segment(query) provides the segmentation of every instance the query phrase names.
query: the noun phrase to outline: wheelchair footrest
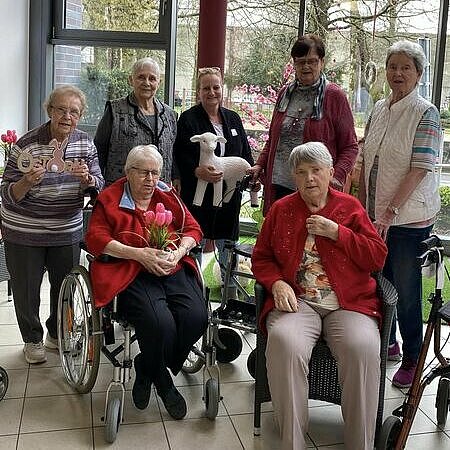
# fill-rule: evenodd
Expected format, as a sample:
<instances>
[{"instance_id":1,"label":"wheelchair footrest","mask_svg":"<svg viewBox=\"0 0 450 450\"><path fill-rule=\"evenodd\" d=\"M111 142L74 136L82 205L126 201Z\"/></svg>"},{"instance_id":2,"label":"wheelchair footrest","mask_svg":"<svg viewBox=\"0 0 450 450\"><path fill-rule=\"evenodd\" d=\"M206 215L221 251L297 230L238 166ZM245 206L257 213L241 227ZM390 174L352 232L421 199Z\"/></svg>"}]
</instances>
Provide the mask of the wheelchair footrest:
<instances>
[{"instance_id":1,"label":"wheelchair footrest","mask_svg":"<svg viewBox=\"0 0 450 450\"><path fill-rule=\"evenodd\" d=\"M233 326L234 323L238 324L244 327L248 327L251 331L256 332L256 308L255 304L251 303L244 302L237 300L233 299L229 299L226 304L225 308L217 310L217 316L221 321L230 326Z\"/></svg>"}]
</instances>

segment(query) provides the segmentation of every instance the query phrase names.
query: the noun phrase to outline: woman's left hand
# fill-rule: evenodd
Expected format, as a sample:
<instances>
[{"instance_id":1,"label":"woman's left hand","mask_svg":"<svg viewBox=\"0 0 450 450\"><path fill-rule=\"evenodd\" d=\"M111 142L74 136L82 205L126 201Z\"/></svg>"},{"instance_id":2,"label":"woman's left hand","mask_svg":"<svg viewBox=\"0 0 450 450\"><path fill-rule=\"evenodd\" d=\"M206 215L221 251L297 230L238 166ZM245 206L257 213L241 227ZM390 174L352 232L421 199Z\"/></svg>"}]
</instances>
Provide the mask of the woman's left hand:
<instances>
[{"instance_id":1,"label":"woman's left hand","mask_svg":"<svg viewBox=\"0 0 450 450\"><path fill-rule=\"evenodd\" d=\"M89 185L92 184L93 179L92 175L90 175L88 165L84 163L82 164L76 165L72 168L71 172L75 177L79 178L81 183L85 185Z\"/></svg>"},{"instance_id":2,"label":"woman's left hand","mask_svg":"<svg viewBox=\"0 0 450 450\"><path fill-rule=\"evenodd\" d=\"M338 239L338 224L331 220L319 215L312 215L306 219L306 225L307 231L311 234L327 237L335 241Z\"/></svg>"}]
</instances>

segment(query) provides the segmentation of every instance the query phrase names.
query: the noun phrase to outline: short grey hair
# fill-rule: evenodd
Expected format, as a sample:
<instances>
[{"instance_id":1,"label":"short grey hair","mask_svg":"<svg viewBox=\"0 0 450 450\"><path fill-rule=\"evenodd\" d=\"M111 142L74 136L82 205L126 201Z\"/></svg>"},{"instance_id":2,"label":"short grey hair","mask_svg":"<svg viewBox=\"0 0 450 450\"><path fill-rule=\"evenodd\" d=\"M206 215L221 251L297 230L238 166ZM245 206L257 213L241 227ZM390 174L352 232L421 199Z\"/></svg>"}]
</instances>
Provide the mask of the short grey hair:
<instances>
[{"instance_id":1,"label":"short grey hair","mask_svg":"<svg viewBox=\"0 0 450 450\"><path fill-rule=\"evenodd\" d=\"M422 48L419 44L410 41L402 40L404 41L399 41L393 44L388 50L386 58L386 67L391 56L395 54L403 54L413 60L418 73L422 74L427 63L427 60L424 52Z\"/></svg>"},{"instance_id":2,"label":"short grey hair","mask_svg":"<svg viewBox=\"0 0 450 450\"><path fill-rule=\"evenodd\" d=\"M80 116L85 111L87 106L86 97L84 93L78 87L71 85L60 85L51 91L48 97L45 101L43 105L50 118L50 111L57 97L72 96L78 97L80 101L81 107Z\"/></svg>"},{"instance_id":3,"label":"short grey hair","mask_svg":"<svg viewBox=\"0 0 450 450\"><path fill-rule=\"evenodd\" d=\"M126 161L124 170L127 174L128 170L141 162L143 162L149 159L153 159L157 163L159 172L161 172L163 165L163 157L159 152L156 146L152 144L146 145L139 145L132 148L128 154Z\"/></svg>"},{"instance_id":4,"label":"short grey hair","mask_svg":"<svg viewBox=\"0 0 450 450\"><path fill-rule=\"evenodd\" d=\"M288 162L291 172L294 172L299 165L303 163L316 163L322 165L326 167L333 167L333 160L331 155L328 149L323 143L319 142L309 142L295 147L290 154Z\"/></svg>"},{"instance_id":5,"label":"short grey hair","mask_svg":"<svg viewBox=\"0 0 450 450\"><path fill-rule=\"evenodd\" d=\"M145 57L136 61L133 65L131 71L131 75L134 76L141 70L146 66L151 66L157 73L157 74L159 78L161 73L159 65L153 58L149 57Z\"/></svg>"}]
</instances>

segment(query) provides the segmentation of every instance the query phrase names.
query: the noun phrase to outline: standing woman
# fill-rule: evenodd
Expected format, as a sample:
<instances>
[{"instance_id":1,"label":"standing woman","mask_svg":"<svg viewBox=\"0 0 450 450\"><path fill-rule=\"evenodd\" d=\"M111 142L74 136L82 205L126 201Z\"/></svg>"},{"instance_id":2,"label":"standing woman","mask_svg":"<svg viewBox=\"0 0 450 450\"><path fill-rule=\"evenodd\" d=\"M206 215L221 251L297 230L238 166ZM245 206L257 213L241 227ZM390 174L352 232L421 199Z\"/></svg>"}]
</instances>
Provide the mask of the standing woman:
<instances>
[{"instance_id":1,"label":"standing woman","mask_svg":"<svg viewBox=\"0 0 450 450\"><path fill-rule=\"evenodd\" d=\"M52 349L57 349L57 302L61 283L66 274L79 262L80 250L79 243L82 237L82 212L85 189L90 186L102 189L104 182L99 168L96 148L88 135L76 127L86 107L85 95L76 87L66 85L54 89L44 105L50 119L47 123L27 133L20 139L8 160L1 185L1 205L2 233L5 243L6 263L10 274L16 314L23 341L26 361L31 364L45 362L46 356L43 341L43 328L39 318L40 292L43 275L47 269L50 285L50 315L46 322L47 332L45 347ZM28 165L20 163L22 159L30 160L32 156L31 170L24 173Z\"/></svg>"},{"instance_id":2,"label":"standing woman","mask_svg":"<svg viewBox=\"0 0 450 450\"><path fill-rule=\"evenodd\" d=\"M219 262L222 268L226 266L226 253L224 249L224 240L236 241L238 237L240 202L240 197L236 191L230 202L221 204L219 208L213 206L213 188L212 183L223 180L223 174L211 166L199 166L200 150L199 143L193 143L189 140L192 136L208 132L225 137L227 142L218 144L215 153L219 156L238 156L243 158L253 165L253 160L245 131L241 119L237 113L221 106L223 85L220 68L214 67L200 68L197 83L197 92L199 103L181 114L178 123L178 130L174 148L174 155L176 163L180 170L181 192L182 199L201 226L205 238L215 239L219 254ZM207 187L202 206L193 206L193 200L197 184L197 179L202 179L210 183Z\"/></svg>"},{"instance_id":3,"label":"standing woman","mask_svg":"<svg viewBox=\"0 0 450 450\"><path fill-rule=\"evenodd\" d=\"M172 162L173 145L176 134L176 113L167 105L159 100L155 96L160 84L160 69L158 63L149 57L145 57L135 62L128 80L134 90L125 97L107 102L104 114L98 125L94 142L97 148L99 157L99 163L107 185L124 176L124 168L127 155L132 148L138 145L152 144L156 146L163 157L164 164L161 179L169 185L173 181L174 186L178 189L178 173Z\"/></svg>"},{"instance_id":4,"label":"standing woman","mask_svg":"<svg viewBox=\"0 0 450 450\"><path fill-rule=\"evenodd\" d=\"M439 152L441 130L439 113L435 106L420 96L416 90L427 60L419 44L401 40L389 48L386 60L386 75L391 91L389 96L375 104L366 133L360 184L360 198L379 233L387 241L388 253L384 273L398 291L397 316L401 336L403 340L403 356L401 366L391 381L396 386L404 388L411 386L422 342L422 288L421 267L416 257L420 255L420 243L428 237L440 208L440 199L435 168L436 159ZM401 360L400 347L396 340L396 325L394 321L392 329L388 357L392 360Z\"/></svg>"},{"instance_id":5,"label":"standing woman","mask_svg":"<svg viewBox=\"0 0 450 450\"><path fill-rule=\"evenodd\" d=\"M296 190L295 183L288 166L288 158L293 148L301 144L313 141L322 142L329 150L333 159L334 175L331 186L342 191L348 174L352 170L358 151L353 116L345 94L338 85L328 82L323 72L325 52L324 44L321 38L313 34L308 34L298 38L291 50L295 72L295 80L281 89L275 106L269 131L269 138L254 167L251 169L255 180L260 176L264 184L264 214L268 211L273 202Z\"/></svg>"}]
</instances>

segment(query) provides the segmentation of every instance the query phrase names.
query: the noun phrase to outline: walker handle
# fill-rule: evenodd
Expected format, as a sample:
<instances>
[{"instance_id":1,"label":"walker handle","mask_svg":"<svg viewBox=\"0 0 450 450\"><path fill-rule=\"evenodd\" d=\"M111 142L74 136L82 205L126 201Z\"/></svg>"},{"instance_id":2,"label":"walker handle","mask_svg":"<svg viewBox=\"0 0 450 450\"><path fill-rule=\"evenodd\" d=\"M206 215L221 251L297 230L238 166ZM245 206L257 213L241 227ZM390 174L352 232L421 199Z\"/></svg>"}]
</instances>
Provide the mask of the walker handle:
<instances>
[{"instance_id":1,"label":"walker handle","mask_svg":"<svg viewBox=\"0 0 450 450\"><path fill-rule=\"evenodd\" d=\"M420 250L421 252L425 252L429 250L434 247L440 247L442 246L441 241L438 236L434 235L431 235L431 236L420 243Z\"/></svg>"}]
</instances>

